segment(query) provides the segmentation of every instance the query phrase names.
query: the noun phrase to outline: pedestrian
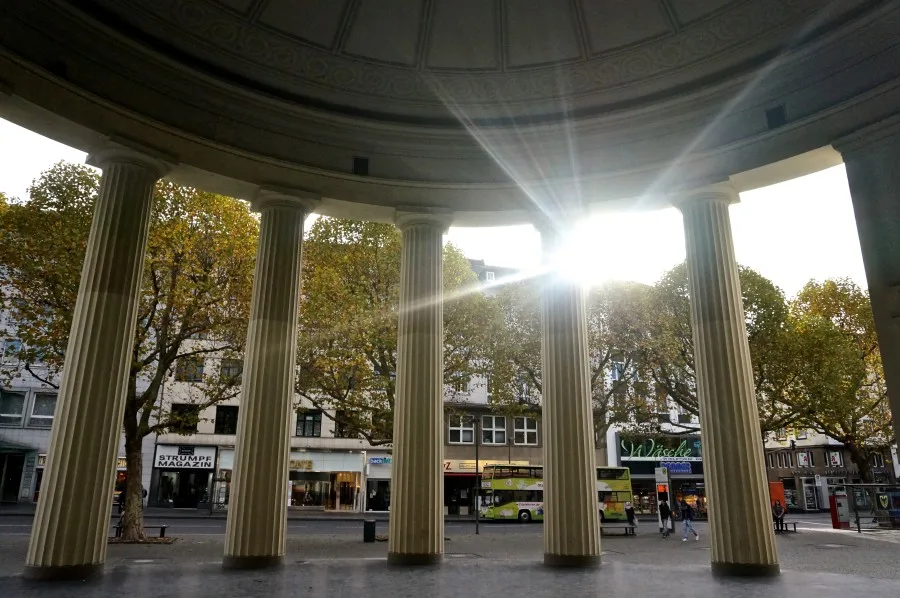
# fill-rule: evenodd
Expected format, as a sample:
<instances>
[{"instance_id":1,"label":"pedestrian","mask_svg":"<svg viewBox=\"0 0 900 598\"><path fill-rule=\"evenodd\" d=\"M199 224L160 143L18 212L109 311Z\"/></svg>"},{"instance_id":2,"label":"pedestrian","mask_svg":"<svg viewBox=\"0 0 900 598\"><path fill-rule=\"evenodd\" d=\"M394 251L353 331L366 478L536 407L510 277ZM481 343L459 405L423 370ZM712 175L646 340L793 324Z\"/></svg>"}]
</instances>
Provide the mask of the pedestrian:
<instances>
[{"instance_id":1,"label":"pedestrian","mask_svg":"<svg viewBox=\"0 0 900 598\"><path fill-rule=\"evenodd\" d=\"M637 525L636 519L635 510L631 502L626 502L624 506L625 512L626 517L629 524L635 529Z\"/></svg>"},{"instance_id":2,"label":"pedestrian","mask_svg":"<svg viewBox=\"0 0 900 598\"><path fill-rule=\"evenodd\" d=\"M772 512L775 525L775 529L776 533L786 530L784 522L785 510L784 506L780 502L780 500L776 500L772 508Z\"/></svg>"},{"instance_id":3,"label":"pedestrian","mask_svg":"<svg viewBox=\"0 0 900 598\"><path fill-rule=\"evenodd\" d=\"M683 523L683 542L686 542L688 538L688 532L693 533L695 541L699 541L699 535L693 527L692 523L694 516L694 510L691 505L684 501L681 504L681 515Z\"/></svg>"},{"instance_id":4,"label":"pedestrian","mask_svg":"<svg viewBox=\"0 0 900 598\"><path fill-rule=\"evenodd\" d=\"M126 495L126 487L123 483L122 489L118 497L118 513L121 514L123 513L125 507Z\"/></svg>"},{"instance_id":5,"label":"pedestrian","mask_svg":"<svg viewBox=\"0 0 900 598\"><path fill-rule=\"evenodd\" d=\"M667 501L664 499L659 502L659 515L662 527L662 537L666 539L669 535L670 527L670 520L672 513Z\"/></svg>"}]
</instances>

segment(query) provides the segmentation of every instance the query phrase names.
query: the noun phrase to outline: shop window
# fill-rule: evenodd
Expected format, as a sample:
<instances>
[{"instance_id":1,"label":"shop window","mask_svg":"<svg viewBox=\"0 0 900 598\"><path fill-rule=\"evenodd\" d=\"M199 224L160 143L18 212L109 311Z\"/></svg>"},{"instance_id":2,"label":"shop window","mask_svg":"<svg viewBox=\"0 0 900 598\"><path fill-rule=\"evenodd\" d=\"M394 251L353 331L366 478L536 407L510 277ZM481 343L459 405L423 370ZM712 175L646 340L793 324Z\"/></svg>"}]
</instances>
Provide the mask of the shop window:
<instances>
[{"instance_id":1,"label":"shop window","mask_svg":"<svg viewBox=\"0 0 900 598\"><path fill-rule=\"evenodd\" d=\"M298 411L297 416L296 435L299 437L321 437L322 411Z\"/></svg>"},{"instance_id":2,"label":"shop window","mask_svg":"<svg viewBox=\"0 0 900 598\"><path fill-rule=\"evenodd\" d=\"M185 435L196 433L199 420L199 411L197 405L187 404L172 404L170 414L170 423L168 429L171 433Z\"/></svg>"},{"instance_id":3,"label":"shop window","mask_svg":"<svg viewBox=\"0 0 900 598\"><path fill-rule=\"evenodd\" d=\"M514 443L517 445L538 445L537 430L537 422L536 418L528 417L516 417L514 420Z\"/></svg>"},{"instance_id":4,"label":"shop window","mask_svg":"<svg viewBox=\"0 0 900 598\"><path fill-rule=\"evenodd\" d=\"M220 405L216 407L215 426L214 432L217 434L231 435L237 433L237 427L239 406L232 406Z\"/></svg>"},{"instance_id":5,"label":"shop window","mask_svg":"<svg viewBox=\"0 0 900 598\"><path fill-rule=\"evenodd\" d=\"M0 392L0 425L15 426L21 426L23 421L25 402L25 393L21 392L12 392L4 390Z\"/></svg>"},{"instance_id":6,"label":"shop window","mask_svg":"<svg viewBox=\"0 0 900 598\"><path fill-rule=\"evenodd\" d=\"M473 444L475 435L474 426L474 421L468 416L451 416L449 427L449 444Z\"/></svg>"},{"instance_id":7,"label":"shop window","mask_svg":"<svg viewBox=\"0 0 900 598\"><path fill-rule=\"evenodd\" d=\"M22 348L22 342L17 339L8 339L3 341L2 346L2 355L1 359L3 364L17 364L19 361L19 354Z\"/></svg>"},{"instance_id":8,"label":"shop window","mask_svg":"<svg viewBox=\"0 0 900 598\"><path fill-rule=\"evenodd\" d=\"M496 416L488 415L482 417L482 444L492 444L501 445L506 444L506 423L505 416Z\"/></svg>"},{"instance_id":9,"label":"shop window","mask_svg":"<svg viewBox=\"0 0 900 598\"><path fill-rule=\"evenodd\" d=\"M871 461L874 468L884 468L884 456L879 453L873 453L871 456Z\"/></svg>"},{"instance_id":10,"label":"shop window","mask_svg":"<svg viewBox=\"0 0 900 598\"><path fill-rule=\"evenodd\" d=\"M34 399L31 412L28 423L29 427L49 428L52 426L57 400L57 395L52 393L36 393Z\"/></svg>"},{"instance_id":11,"label":"shop window","mask_svg":"<svg viewBox=\"0 0 900 598\"><path fill-rule=\"evenodd\" d=\"M204 377L204 363L203 359L197 356L188 356L179 358L176 366L175 379L182 382L202 382Z\"/></svg>"},{"instance_id":12,"label":"shop window","mask_svg":"<svg viewBox=\"0 0 900 598\"><path fill-rule=\"evenodd\" d=\"M234 384L240 384L241 380L243 365L241 360L237 359L223 359L220 368L220 377Z\"/></svg>"}]
</instances>

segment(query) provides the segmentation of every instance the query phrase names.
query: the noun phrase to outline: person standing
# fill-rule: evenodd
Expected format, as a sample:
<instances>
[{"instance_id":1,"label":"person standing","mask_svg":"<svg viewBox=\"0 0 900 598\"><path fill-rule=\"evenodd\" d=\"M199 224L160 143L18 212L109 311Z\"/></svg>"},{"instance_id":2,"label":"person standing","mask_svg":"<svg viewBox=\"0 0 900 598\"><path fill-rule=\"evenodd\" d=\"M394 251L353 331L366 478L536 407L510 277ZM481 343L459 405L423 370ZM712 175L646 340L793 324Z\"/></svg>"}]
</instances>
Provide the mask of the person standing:
<instances>
[{"instance_id":1,"label":"person standing","mask_svg":"<svg viewBox=\"0 0 900 598\"><path fill-rule=\"evenodd\" d=\"M625 513L627 520L628 524L635 528L637 524L636 519L635 510L631 502L626 502L624 506Z\"/></svg>"},{"instance_id":2,"label":"person standing","mask_svg":"<svg viewBox=\"0 0 900 598\"><path fill-rule=\"evenodd\" d=\"M689 530L693 534L696 541L699 541L699 535L693 527L692 523L694 516L694 510L692 506L685 501L683 501L681 505L681 515L683 523L683 542L687 542Z\"/></svg>"},{"instance_id":3,"label":"person standing","mask_svg":"<svg viewBox=\"0 0 900 598\"><path fill-rule=\"evenodd\" d=\"M772 508L772 512L775 525L775 529L776 533L786 530L784 522L785 510L784 506L780 502L780 500L776 500Z\"/></svg>"},{"instance_id":4,"label":"person standing","mask_svg":"<svg viewBox=\"0 0 900 598\"><path fill-rule=\"evenodd\" d=\"M664 498L659 505L659 515L662 527L662 537L666 539L669 535L670 527L670 521L672 513L667 501Z\"/></svg>"}]
</instances>

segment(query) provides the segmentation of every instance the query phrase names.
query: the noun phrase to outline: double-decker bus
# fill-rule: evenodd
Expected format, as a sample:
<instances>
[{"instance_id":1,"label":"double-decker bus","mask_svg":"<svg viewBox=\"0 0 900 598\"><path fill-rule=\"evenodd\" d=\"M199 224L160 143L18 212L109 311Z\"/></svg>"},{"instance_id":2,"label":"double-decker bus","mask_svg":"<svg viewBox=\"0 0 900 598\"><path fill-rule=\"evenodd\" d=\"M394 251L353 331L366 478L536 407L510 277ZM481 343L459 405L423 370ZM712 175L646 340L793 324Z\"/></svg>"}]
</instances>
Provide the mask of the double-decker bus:
<instances>
[{"instance_id":1,"label":"double-decker bus","mask_svg":"<svg viewBox=\"0 0 900 598\"><path fill-rule=\"evenodd\" d=\"M538 466L490 465L483 468L481 487L481 514L485 519L508 520L517 519L522 522L538 521L543 520L543 468ZM597 467L597 486L600 520L626 520L625 503L632 500L632 489L629 469L619 467Z\"/></svg>"}]
</instances>

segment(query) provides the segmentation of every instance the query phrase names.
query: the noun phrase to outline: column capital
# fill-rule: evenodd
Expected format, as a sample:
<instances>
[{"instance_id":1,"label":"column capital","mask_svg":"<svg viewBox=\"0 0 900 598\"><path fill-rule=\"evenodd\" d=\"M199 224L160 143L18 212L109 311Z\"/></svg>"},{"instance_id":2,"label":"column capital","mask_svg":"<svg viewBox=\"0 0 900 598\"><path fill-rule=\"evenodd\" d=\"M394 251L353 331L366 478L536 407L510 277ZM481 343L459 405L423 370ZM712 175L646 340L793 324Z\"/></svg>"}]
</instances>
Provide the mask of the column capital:
<instances>
[{"instance_id":1,"label":"column capital","mask_svg":"<svg viewBox=\"0 0 900 598\"><path fill-rule=\"evenodd\" d=\"M888 145L900 147L900 114L896 114L890 117L864 127L834 140L831 145L843 156L877 151Z\"/></svg>"},{"instance_id":2,"label":"column capital","mask_svg":"<svg viewBox=\"0 0 900 598\"><path fill-rule=\"evenodd\" d=\"M682 211L687 207L701 203L724 203L728 205L740 202L738 193L730 182L723 182L699 188L673 192L669 194L669 200L673 206Z\"/></svg>"},{"instance_id":3,"label":"column capital","mask_svg":"<svg viewBox=\"0 0 900 598\"><path fill-rule=\"evenodd\" d=\"M156 173L157 178L161 178L171 171L177 160L174 156L149 147L144 146L132 141L120 138L108 138L103 144L91 149L86 159L87 164L101 169L105 169L114 164L131 164L141 166Z\"/></svg>"},{"instance_id":4,"label":"column capital","mask_svg":"<svg viewBox=\"0 0 900 598\"><path fill-rule=\"evenodd\" d=\"M321 202L321 196L314 192L306 190L273 186L265 186L258 189L250 203L253 211L260 212L276 208L291 208L308 214L313 212Z\"/></svg>"},{"instance_id":5,"label":"column capital","mask_svg":"<svg viewBox=\"0 0 900 598\"><path fill-rule=\"evenodd\" d=\"M449 209L437 207L417 206L398 206L395 212L395 225L402 230L409 227L417 225L426 225L440 228L442 233L446 233L450 226L453 220L453 212Z\"/></svg>"}]
</instances>

